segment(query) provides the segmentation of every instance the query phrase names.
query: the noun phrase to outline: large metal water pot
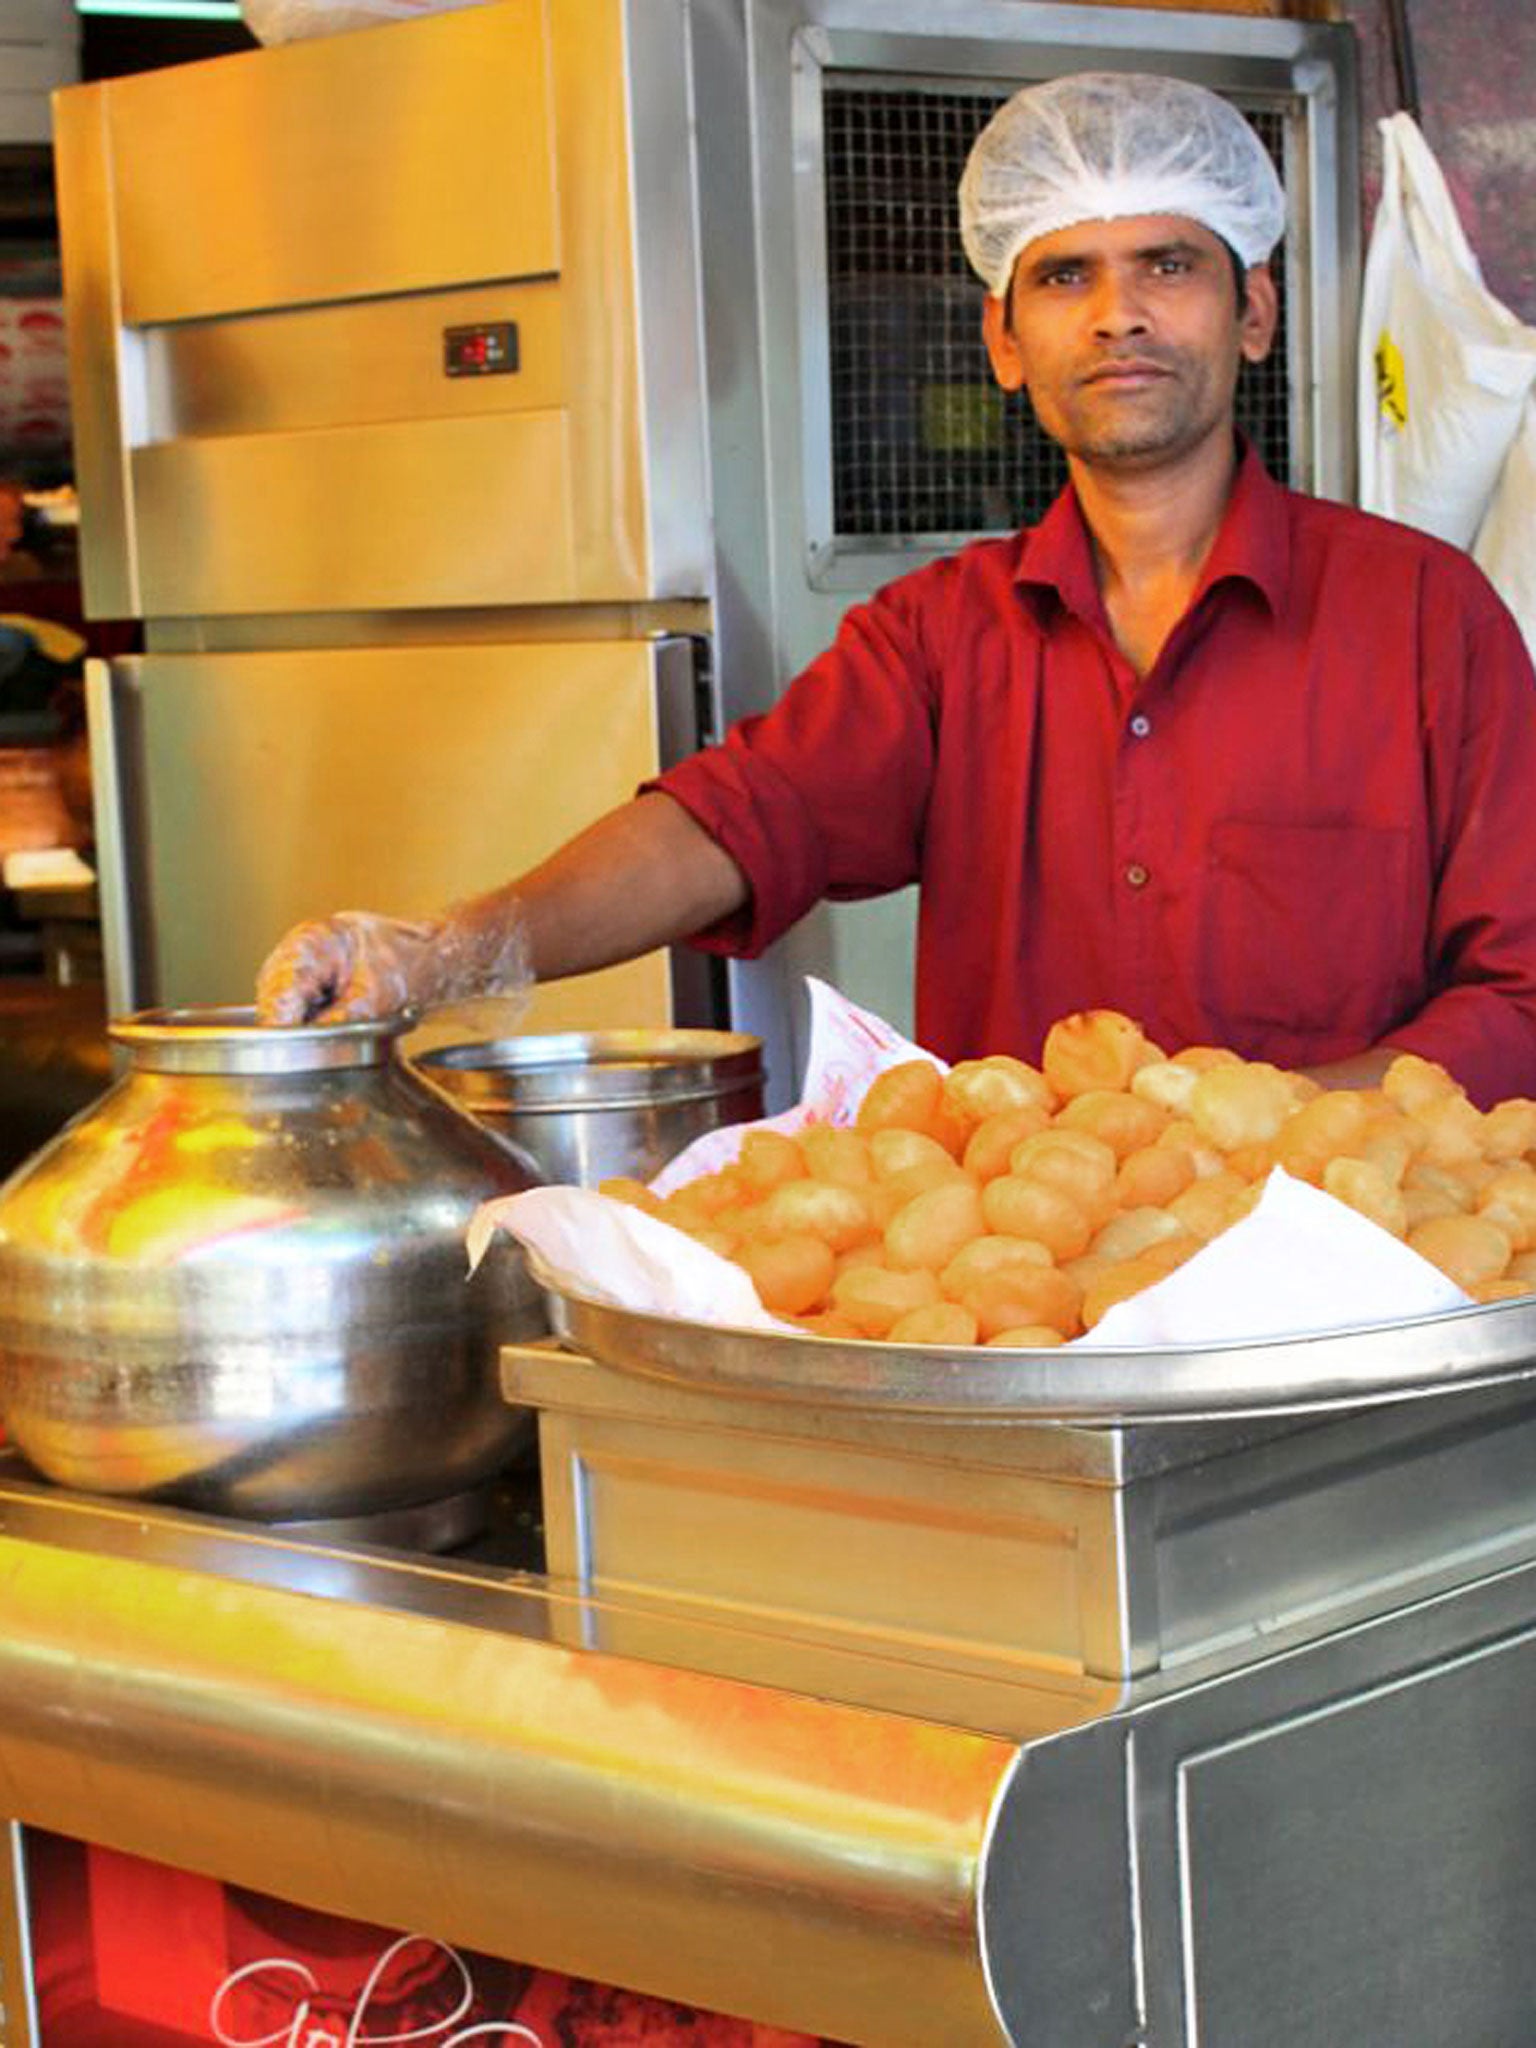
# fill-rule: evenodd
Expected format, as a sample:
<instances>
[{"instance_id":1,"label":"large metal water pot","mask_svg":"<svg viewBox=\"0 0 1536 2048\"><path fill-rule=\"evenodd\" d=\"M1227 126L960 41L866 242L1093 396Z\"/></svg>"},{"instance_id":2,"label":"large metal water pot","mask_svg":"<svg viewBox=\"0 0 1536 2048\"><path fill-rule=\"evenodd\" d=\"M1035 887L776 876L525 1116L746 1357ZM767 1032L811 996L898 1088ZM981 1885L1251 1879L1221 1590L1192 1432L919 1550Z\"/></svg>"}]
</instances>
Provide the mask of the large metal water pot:
<instances>
[{"instance_id":1,"label":"large metal water pot","mask_svg":"<svg viewBox=\"0 0 1536 2048\"><path fill-rule=\"evenodd\" d=\"M468 1275L463 1229L481 1200L531 1184L517 1160L395 1055L398 1020L269 1031L246 1010L144 1012L108 1027L129 1065L115 1085L0 1187L0 1417L12 1442L45 1477L87 1491L146 1496L263 1519L358 1518L448 1498L490 1477L529 1426L497 1390L498 1345L545 1329L543 1304L515 1246L500 1234L474 1277Z\"/></svg>"}]
</instances>

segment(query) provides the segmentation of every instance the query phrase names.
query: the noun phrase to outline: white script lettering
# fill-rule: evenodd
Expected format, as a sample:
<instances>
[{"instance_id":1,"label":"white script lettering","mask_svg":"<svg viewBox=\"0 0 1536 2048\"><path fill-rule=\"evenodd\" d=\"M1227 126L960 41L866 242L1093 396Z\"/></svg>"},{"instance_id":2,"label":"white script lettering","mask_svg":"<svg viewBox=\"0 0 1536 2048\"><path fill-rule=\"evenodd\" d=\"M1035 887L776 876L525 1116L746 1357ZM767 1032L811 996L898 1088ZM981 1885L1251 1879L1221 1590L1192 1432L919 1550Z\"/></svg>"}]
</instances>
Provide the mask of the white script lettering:
<instances>
[{"instance_id":1,"label":"white script lettering","mask_svg":"<svg viewBox=\"0 0 1536 2048\"><path fill-rule=\"evenodd\" d=\"M431 2044L431 2048L465 2048L468 2043L493 2041L525 2043L525 2048L545 2048L540 2036L519 2022L486 2022L461 2026L474 2001L474 1987L465 1963L454 1949L425 1937L404 1934L383 1951L371 1969L342 2034L315 2020L313 2001L321 1987L306 1964L280 1957L258 1959L237 1969L218 1986L209 2007L209 2023L219 2048L388 2048L407 2043ZM399 2032L374 2032L381 1986L391 1965L405 1950L418 1944L446 1959L458 1977L458 2003L448 2016ZM231 2030L239 2025L233 2012L242 1985L268 1997L292 1997L291 2011L276 2031L257 2036Z\"/></svg>"}]
</instances>

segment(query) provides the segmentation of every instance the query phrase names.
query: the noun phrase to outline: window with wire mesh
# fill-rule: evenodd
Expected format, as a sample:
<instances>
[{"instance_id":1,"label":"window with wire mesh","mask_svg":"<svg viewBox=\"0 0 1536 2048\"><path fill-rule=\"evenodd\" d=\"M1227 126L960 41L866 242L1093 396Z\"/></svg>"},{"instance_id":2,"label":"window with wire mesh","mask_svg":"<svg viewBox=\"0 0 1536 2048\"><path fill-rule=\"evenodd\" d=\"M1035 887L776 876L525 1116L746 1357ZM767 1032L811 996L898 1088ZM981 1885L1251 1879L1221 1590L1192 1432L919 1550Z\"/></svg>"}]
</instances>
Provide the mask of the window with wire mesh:
<instances>
[{"instance_id":1,"label":"window with wire mesh","mask_svg":"<svg viewBox=\"0 0 1536 2048\"><path fill-rule=\"evenodd\" d=\"M831 394L832 505L835 542L952 539L1014 528L1037 519L1063 484L1066 469L1059 450L1037 427L1025 397L1004 395L992 377L981 335L982 288L966 262L958 231L955 191L973 138L1007 93L840 80L829 74L823 97ZM1238 390L1237 417L1276 476L1290 477L1290 425L1282 261L1274 269L1282 291L1281 326L1266 364L1244 367ZM1283 175L1283 114L1245 107Z\"/></svg>"}]
</instances>

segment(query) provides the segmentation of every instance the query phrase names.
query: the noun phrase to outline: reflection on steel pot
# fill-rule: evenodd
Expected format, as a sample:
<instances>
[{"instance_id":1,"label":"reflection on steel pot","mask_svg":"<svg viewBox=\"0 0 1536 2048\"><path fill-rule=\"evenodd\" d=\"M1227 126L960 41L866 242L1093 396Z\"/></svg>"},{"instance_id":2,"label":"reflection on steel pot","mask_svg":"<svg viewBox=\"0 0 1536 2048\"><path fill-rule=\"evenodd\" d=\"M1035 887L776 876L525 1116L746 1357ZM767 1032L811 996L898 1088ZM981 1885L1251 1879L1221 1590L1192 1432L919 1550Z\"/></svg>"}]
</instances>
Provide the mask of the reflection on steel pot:
<instances>
[{"instance_id":1,"label":"reflection on steel pot","mask_svg":"<svg viewBox=\"0 0 1536 2048\"><path fill-rule=\"evenodd\" d=\"M417 1065L488 1128L524 1149L550 1183L593 1185L607 1176L625 1175L647 1180L690 1142L710 1129L762 1117L764 1082L760 1040L748 1034L703 1030L618 1030L605 1032L549 1034L435 1048L418 1056Z\"/></svg>"},{"instance_id":2,"label":"reflection on steel pot","mask_svg":"<svg viewBox=\"0 0 1536 2048\"><path fill-rule=\"evenodd\" d=\"M446 1498L488 1479L527 1430L526 1418L501 1402L496 1373L499 1344L544 1330L542 1301L516 1249L499 1239L473 1278L467 1276L464 1227L481 1200L527 1187L534 1177L394 1053L400 1021L265 1031L243 1009L147 1012L109 1027L130 1063L121 1079L0 1188L0 1415L14 1444L45 1477L86 1490L159 1498L263 1519L364 1516Z\"/></svg>"}]
</instances>

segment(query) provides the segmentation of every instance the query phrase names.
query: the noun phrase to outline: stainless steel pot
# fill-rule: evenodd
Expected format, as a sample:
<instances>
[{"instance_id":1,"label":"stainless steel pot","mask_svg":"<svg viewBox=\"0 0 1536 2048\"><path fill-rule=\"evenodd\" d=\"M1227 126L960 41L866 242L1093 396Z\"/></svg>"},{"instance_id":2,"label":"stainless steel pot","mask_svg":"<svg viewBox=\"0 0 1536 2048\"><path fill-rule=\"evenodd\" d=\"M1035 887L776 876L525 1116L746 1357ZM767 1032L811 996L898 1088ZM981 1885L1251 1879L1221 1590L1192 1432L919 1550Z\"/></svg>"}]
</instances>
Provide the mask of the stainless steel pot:
<instances>
[{"instance_id":1,"label":"stainless steel pot","mask_svg":"<svg viewBox=\"0 0 1536 2048\"><path fill-rule=\"evenodd\" d=\"M528 1186L534 1176L394 1053L398 1021L264 1031L246 1010L147 1012L108 1027L130 1063L121 1079L0 1188L0 1416L13 1443L45 1477L84 1490L159 1498L264 1519L359 1517L445 1498L477 1485L499 1467L529 1424L499 1398L496 1370L499 1343L544 1330L542 1299L514 1245L500 1236L472 1279L467 1272L463 1227L482 1199Z\"/></svg>"},{"instance_id":2,"label":"stainless steel pot","mask_svg":"<svg viewBox=\"0 0 1536 2048\"><path fill-rule=\"evenodd\" d=\"M418 1056L417 1066L489 1129L523 1149L550 1183L589 1185L616 1174L649 1179L692 1139L720 1126L762 1116L764 1083L761 1042L749 1034L702 1030L618 1030L605 1032L549 1034L439 1047Z\"/></svg>"}]
</instances>

